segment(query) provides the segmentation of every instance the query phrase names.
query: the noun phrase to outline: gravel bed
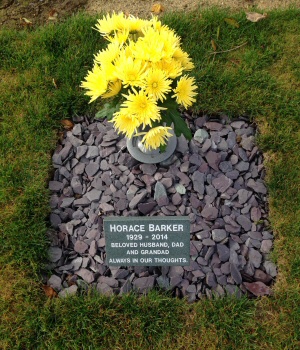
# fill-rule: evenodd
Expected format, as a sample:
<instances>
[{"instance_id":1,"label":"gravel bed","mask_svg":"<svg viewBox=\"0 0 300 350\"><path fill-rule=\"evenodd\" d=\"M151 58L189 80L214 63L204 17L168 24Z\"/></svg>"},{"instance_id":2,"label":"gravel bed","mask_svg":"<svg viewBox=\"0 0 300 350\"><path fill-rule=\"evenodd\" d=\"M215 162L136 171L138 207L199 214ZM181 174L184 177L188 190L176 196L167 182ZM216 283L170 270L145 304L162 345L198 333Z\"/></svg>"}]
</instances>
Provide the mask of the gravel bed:
<instances>
[{"instance_id":1,"label":"gravel bed","mask_svg":"<svg viewBox=\"0 0 300 350\"><path fill-rule=\"evenodd\" d=\"M273 242L273 235L269 228L267 204L267 189L264 183L265 172L262 154L255 144L255 127L246 120L241 119L230 122L226 116L219 119L213 119L206 116L196 117L184 114L194 135L192 141L187 142L183 137L179 138L175 154L167 161L156 165L140 163L131 157L126 148L126 140L116 133L109 122L92 120L85 117L75 117L73 129L65 132L64 137L53 155L54 177L49 183L51 212L50 221L52 228L47 232L51 243L48 268L52 273L46 283L56 290L61 297L87 289L92 285L99 292L107 295L127 293L132 290L142 294L153 288L171 290L174 295L187 298L190 303L204 297L221 296L229 294L240 296L245 293L250 297L268 295L272 292L270 287L277 273L276 267L269 257ZM103 229L103 217L112 216L189 216L191 225L190 242L191 266L153 267L138 266L134 267L108 267L106 263L105 240Z\"/></svg>"}]
</instances>

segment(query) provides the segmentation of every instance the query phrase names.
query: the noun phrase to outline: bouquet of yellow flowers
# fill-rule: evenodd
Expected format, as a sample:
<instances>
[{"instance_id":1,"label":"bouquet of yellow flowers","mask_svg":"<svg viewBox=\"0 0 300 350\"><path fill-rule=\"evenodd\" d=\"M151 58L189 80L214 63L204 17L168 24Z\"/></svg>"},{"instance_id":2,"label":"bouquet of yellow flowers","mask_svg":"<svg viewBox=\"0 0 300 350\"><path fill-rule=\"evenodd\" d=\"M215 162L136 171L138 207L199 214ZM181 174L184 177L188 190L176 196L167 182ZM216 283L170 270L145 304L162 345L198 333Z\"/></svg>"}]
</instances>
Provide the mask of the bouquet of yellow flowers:
<instances>
[{"instance_id":1,"label":"bouquet of yellow flowers","mask_svg":"<svg viewBox=\"0 0 300 350\"><path fill-rule=\"evenodd\" d=\"M192 136L190 130L179 114L177 103L187 109L195 101L196 91L195 79L184 72L191 70L194 66L188 54L180 48L180 38L168 26L164 25L155 17L149 20L144 20L121 13L117 14L113 13L98 21L96 28L109 42L106 49L102 50L95 55L93 69L89 71L81 86L87 90L86 94L91 97L90 103L98 98L110 99L110 103L105 103L103 109L96 114L96 118L105 117L111 120L118 131L125 134L128 139L138 135L143 136L142 143L146 149L163 148L171 135L172 123L177 137L182 134L189 140Z\"/></svg>"}]
</instances>

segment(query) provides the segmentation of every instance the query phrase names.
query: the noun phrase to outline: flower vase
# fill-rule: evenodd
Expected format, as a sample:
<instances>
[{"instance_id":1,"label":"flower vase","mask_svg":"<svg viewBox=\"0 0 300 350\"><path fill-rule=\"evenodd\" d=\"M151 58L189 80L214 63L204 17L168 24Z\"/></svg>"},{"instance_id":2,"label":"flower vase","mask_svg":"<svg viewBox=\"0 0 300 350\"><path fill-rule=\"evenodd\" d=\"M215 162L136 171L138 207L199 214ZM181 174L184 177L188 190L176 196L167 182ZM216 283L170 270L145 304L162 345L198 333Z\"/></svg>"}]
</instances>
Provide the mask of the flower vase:
<instances>
[{"instance_id":1,"label":"flower vase","mask_svg":"<svg viewBox=\"0 0 300 350\"><path fill-rule=\"evenodd\" d=\"M132 137L127 139L127 148L132 157L141 162L141 163L154 164L162 162L166 160L172 156L176 148L177 144L177 138L173 130L170 130L172 136L168 138L167 144L165 150L161 152L160 148L154 149L146 149L142 142L143 135L137 136Z\"/></svg>"}]
</instances>

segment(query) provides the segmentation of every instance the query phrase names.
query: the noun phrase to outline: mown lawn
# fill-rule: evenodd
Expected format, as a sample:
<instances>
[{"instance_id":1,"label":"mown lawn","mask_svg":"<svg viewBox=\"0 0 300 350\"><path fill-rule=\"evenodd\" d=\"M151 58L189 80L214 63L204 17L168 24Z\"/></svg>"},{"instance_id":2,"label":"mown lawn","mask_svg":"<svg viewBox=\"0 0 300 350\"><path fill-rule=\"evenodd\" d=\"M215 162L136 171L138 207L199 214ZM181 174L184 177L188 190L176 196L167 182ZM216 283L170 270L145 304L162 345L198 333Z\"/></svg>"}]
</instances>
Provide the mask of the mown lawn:
<instances>
[{"instance_id":1,"label":"mown lawn","mask_svg":"<svg viewBox=\"0 0 300 350\"><path fill-rule=\"evenodd\" d=\"M208 11L188 14L176 13L164 17L163 21L175 30L182 38L184 49L189 52L196 66L195 75L200 93L194 112L218 114L225 113L231 116L247 115L257 123L259 132L258 143L264 152L269 193L270 221L276 240L272 257L280 270L272 297L254 300L226 298L215 300L204 300L193 305L157 292L138 298L133 295L109 298L90 293L84 296L50 300L44 294L39 272L46 260L47 250L46 233L49 213L47 184L51 176L51 155L61 131L61 120L77 114L93 115L100 106L90 105L79 85L92 63L94 53L104 45L103 39L92 29L97 19L80 14L62 23L18 32L6 29L0 30L0 150L0 203L1 207L0 224L1 241L0 252L0 349L231 349L299 349L300 345L300 134L300 10L294 9L270 12L268 18L256 23L249 22L244 13L229 13L224 10L213 9ZM239 24L239 28L226 22L224 18L233 18ZM216 54L213 49L211 39L216 44Z\"/></svg>"}]
</instances>

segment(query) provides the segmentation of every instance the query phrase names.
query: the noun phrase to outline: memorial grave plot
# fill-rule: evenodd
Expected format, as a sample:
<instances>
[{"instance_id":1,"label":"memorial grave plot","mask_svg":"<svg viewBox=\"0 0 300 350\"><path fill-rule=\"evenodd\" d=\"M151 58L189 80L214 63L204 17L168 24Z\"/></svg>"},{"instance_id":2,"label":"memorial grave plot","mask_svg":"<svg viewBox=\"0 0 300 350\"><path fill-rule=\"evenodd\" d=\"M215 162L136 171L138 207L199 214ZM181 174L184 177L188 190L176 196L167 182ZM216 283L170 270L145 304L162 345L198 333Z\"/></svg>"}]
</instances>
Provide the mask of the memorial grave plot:
<instances>
[{"instance_id":1,"label":"memorial grave plot","mask_svg":"<svg viewBox=\"0 0 300 350\"><path fill-rule=\"evenodd\" d=\"M105 294L123 294L132 290L144 294L152 288L171 290L175 295L187 298L190 303L206 296L232 294L241 295L246 292L250 297L270 294L272 282L277 274L276 267L269 257L273 242L273 235L269 228L267 204L267 189L264 182L265 172L262 154L255 143L255 127L245 119L230 121L226 117L214 119L204 116L197 117L184 114L194 135L190 143L179 137L176 152L168 161L154 165L139 163L130 156L126 148L126 140L116 133L108 121L101 122L83 117L74 117L74 128L65 132L64 137L53 154L54 177L49 183L51 213L50 218L51 228L48 233L51 242L48 268L50 272L47 284L56 290L61 297L92 287ZM156 219L163 218L167 219L187 217L190 225L189 240L189 264L181 263L174 265L161 262L142 266L132 262L108 263L106 255L105 220L113 217L118 220L131 218L137 221L146 217ZM161 254L163 259L168 256Z\"/></svg>"}]
</instances>

